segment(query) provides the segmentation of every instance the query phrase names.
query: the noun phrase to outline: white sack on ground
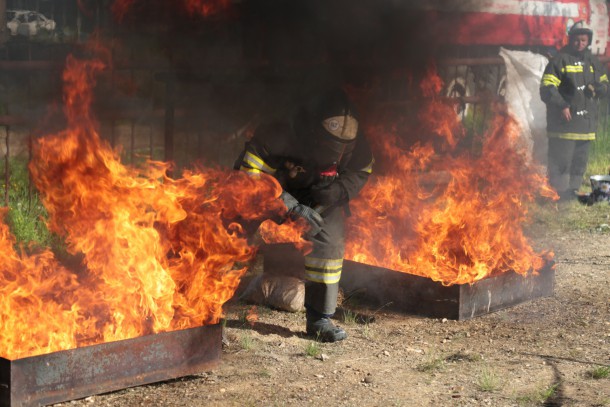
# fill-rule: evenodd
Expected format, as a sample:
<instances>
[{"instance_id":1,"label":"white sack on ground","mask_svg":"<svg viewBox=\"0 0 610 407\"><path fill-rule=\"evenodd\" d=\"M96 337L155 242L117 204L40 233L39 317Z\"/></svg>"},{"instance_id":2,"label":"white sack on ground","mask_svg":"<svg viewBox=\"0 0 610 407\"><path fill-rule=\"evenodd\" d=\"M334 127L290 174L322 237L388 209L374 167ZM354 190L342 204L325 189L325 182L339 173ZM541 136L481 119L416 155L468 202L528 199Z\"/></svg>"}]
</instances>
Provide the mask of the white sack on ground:
<instances>
[{"instance_id":1,"label":"white sack on ground","mask_svg":"<svg viewBox=\"0 0 610 407\"><path fill-rule=\"evenodd\" d=\"M522 127L522 136L526 145L528 146L532 158L539 163L546 165L547 159L546 116L546 107L540 98L539 91L540 81L548 61L547 57L527 51L512 51L502 48L499 54L505 62L507 75L506 82L506 92L505 99L508 105L509 112L515 117Z\"/></svg>"}]
</instances>

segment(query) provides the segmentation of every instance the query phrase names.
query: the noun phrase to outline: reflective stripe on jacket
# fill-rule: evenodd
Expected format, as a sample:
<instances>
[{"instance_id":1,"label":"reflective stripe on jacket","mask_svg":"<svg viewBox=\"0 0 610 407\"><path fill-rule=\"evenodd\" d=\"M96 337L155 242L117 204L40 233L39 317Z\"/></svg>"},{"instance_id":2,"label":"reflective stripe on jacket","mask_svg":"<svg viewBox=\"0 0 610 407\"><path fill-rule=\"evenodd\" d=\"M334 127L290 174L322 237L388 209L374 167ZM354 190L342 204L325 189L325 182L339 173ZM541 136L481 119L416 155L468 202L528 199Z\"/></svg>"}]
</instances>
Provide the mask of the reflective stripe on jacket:
<instances>
[{"instance_id":1,"label":"reflective stripe on jacket","mask_svg":"<svg viewBox=\"0 0 610 407\"><path fill-rule=\"evenodd\" d=\"M594 140L597 129L598 105L598 98L606 95L608 88L608 78L604 68L597 58L587 50L580 57L570 52L566 46L546 67L540 83L540 95L547 107L547 128L549 137L557 137L575 140ZM599 87L595 98L586 95L586 87L593 84ZM562 112L566 107L570 108L572 118L569 122L564 119Z\"/></svg>"}]
</instances>

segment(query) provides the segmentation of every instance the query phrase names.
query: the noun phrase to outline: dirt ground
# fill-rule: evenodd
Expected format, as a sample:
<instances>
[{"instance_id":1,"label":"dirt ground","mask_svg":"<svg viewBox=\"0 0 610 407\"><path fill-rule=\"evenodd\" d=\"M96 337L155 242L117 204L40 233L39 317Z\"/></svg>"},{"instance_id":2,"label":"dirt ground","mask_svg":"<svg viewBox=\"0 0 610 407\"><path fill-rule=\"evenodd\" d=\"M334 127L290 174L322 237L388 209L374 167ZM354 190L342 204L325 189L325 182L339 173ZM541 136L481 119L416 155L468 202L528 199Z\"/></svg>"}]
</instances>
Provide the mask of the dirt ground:
<instances>
[{"instance_id":1,"label":"dirt ground","mask_svg":"<svg viewBox=\"0 0 610 407\"><path fill-rule=\"evenodd\" d=\"M610 207L604 203L605 218L592 228L543 228L530 232L537 248L553 249L556 262L556 283L554 296L535 300L467 321L424 318L387 311L366 309L366 303L350 309L354 312L375 313L374 322L360 323L351 319L337 322L347 330L349 338L338 344L319 344L304 336L304 313L286 313L258 306L258 320L252 327L243 317L252 306L239 303L228 304L222 362L212 371L166 382L138 387L59 404L63 406L280 406L288 405L363 406L610 406L610 234L608 230ZM542 220L533 226L545 226Z\"/></svg>"}]
</instances>

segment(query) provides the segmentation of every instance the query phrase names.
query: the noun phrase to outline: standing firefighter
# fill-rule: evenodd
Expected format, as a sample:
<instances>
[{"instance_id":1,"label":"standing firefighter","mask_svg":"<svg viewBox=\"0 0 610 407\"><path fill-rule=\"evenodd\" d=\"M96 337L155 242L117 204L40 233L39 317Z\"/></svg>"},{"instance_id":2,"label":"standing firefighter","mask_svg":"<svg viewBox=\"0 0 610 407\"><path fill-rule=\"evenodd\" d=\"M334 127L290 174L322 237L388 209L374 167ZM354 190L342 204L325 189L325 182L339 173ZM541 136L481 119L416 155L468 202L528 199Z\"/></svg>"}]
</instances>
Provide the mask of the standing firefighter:
<instances>
[{"instance_id":1,"label":"standing firefighter","mask_svg":"<svg viewBox=\"0 0 610 407\"><path fill-rule=\"evenodd\" d=\"M302 109L292 124L278 123L259 126L236 163L236 168L253 174L266 173L275 177L284 189L280 197L288 208L288 216L304 218L309 224L308 238L313 244L313 249L305 258L305 304L307 320L306 328L307 334L325 342L333 342L345 339L347 335L344 330L334 325L330 320L336 309L344 252L344 214L349 213L348 202L356 196L365 184L371 172L373 160L367 141L359 132L358 118L346 94L340 90L333 90L322 96L312 114Z\"/></svg>"},{"instance_id":2,"label":"standing firefighter","mask_svg":"<svg viewBox=\"0 0 610 407\"><path fill-rule=\"evenodd\" d=\"M608 88L608 78L604 68L598 59L592 54L588 48L592 41L592 31L583 21L574 24L569 31L569 44L560 50L559 54L551 60L546 67L541 81L540 94L547 107L547 131L549 140L548 157L548 173L550 185L556 190L562 200L575 198L575 193L580 186L587 166L590 142L595 139L598 123L598 99L607 95Z\"/></svg>"}]
</instances>

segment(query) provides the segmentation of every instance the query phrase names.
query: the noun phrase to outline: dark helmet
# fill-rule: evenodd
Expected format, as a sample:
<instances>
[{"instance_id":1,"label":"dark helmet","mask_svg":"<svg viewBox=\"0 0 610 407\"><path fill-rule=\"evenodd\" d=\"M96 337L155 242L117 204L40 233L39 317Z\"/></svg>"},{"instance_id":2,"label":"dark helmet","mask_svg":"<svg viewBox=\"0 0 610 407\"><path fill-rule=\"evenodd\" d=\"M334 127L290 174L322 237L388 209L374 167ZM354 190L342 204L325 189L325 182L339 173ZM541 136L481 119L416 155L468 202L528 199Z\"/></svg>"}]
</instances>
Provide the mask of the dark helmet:
<instances>
[{"instance_id":1,"label":"dark helmet","mask_svg":"<svg viewBox=\"0 0 610 407\"><path fill-rule=\"evenodd\" d=\"M587 35L589 39L588 44L591 45L592 43L593 30L591 28L586 22L581 20L572 25L568 32L568 35L571 41L574 36L583 34Z\"/></svg>"},{"instance_id":2,"label":"dark helmet","mask_svg":"<svg viewBox=\"0 0 610 407\"><path fill-rule=\"evenodd\" d=\"M324 94L319 100L313 112L311 125L313 149L310 153L313 159L322 169L338 165L341 161L349 156L353 150L359 129L358 117L354 107L345 92L340 89L332 89Z\"/></svg>"}]
</instances>

